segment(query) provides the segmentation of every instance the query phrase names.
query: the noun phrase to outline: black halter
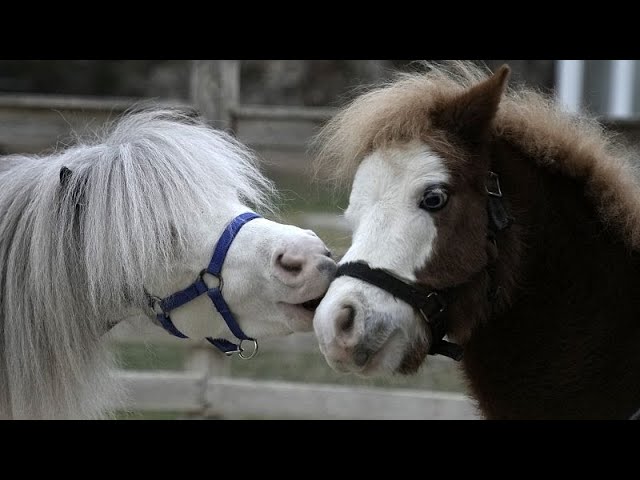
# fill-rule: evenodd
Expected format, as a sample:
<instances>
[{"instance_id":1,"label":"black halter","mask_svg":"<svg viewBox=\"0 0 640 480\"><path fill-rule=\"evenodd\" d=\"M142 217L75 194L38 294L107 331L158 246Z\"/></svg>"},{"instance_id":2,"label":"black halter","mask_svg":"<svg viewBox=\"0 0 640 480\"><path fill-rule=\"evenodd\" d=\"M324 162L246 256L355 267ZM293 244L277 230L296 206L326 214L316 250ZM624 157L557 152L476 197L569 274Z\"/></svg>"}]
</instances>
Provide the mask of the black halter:
<instances>
[{"instance_id":1,"label":"black halter","mask_svg":"<svg viewBox=\"0 0 640 480\"><path fill-rule=\"evenodd\" d=\"M420 285L403 280L388 270L370 267L367 263L360 261L344 263L338 267L336 278L340 276L348 276L361 280L388 292L395 297L414 307L424 319L431 333L431 346L428 354L433 355L443 355L458 361L464 356L462 346L443 340L448 330L444 313L447 307L447 303L445 299L447 292L443 290L434 290L427 292ZM514 219L509 216L503 203L501 190L498 175L490 171L486 186L488 219L488 240L495 245L497 232L504 230L510 226ZM489 296L494 298L497 290L494 285ZM452 285L447 291L456 287Z\"/></svg>"}]
</instances>

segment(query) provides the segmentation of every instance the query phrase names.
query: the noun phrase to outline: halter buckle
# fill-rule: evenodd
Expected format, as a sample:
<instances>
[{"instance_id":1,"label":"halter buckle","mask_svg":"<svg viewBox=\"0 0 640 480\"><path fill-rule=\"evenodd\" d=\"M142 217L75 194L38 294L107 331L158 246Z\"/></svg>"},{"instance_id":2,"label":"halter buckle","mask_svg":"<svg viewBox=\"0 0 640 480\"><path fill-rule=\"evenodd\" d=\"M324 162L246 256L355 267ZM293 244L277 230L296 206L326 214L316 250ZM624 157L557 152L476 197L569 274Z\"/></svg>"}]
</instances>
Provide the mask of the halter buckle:
<instances>
[{"instance_id":1,"label":"halter buckle","mask_svg":"<svg viewBox=\"0 0 640 480\"><path fill-rule=\"evenodd\" d=\"M149 304L150 309L157 315L160 314L166 315L161 305L162 299L156 296L147 293Z\"/></svg>"},{"instance_id":2,"label":"halter buckle","mask_svg":"<svg viewBox=\"0 0 640 480\"><path fill-rule=\"evenodd\" d=\"M252 358L257 354L258 350L258 344L257 340L253 339L244 339L240 341L235 350L225 352L225 355L229 357L237 353L239 357L245 360L248 360ZM242 346L244 341L249 341L253 343L253 349L249 355L244 355L245 350Z\"/></svg>"},{"instance_id":3,"label":"halter buckle","mask_svg":"<svg viewBox=\"0 0 640 480\"><path fill-rule=\"evenodd\" d=\"M434 318L438 316L443 313L446 307L446 304L442 297L438 292L434 291L432 291L427 295L426 300L428 301L432 298L436 299L439 305L439 307L438 311L432 314L431 317ZM426 319L426 315L421 309L420 311Z\"/></svg>"},{"instance_id":4,"label":"halter buckle","mask_svg":"<svg viewBox=\"0 0 640 480\"><path fill-rule=\"evenodd\" d=\"M485 186L487 194L499 198L503 196L501 189L499 180L499 176L494 172L490 171L486 186Z\"/></svg>"}]
</instances>

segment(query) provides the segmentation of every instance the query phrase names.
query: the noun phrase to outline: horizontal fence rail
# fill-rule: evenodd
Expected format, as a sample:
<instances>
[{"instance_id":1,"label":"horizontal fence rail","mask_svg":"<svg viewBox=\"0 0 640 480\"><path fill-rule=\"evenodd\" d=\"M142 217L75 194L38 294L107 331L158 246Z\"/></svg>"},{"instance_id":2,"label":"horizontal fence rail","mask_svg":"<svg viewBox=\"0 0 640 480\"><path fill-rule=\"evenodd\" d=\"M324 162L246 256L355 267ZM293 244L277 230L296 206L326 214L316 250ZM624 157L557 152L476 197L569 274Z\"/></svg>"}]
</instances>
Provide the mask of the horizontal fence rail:
<instances>
[{"instance_id":1,"label":"horizontal fence rail","mask_svg":"<svg viewBox=\"0 0 640 480\"><path fill-rule=\"evenodd\" d=\"M71 97L51 95L6 95L0 95L0 151L7 153L35 153L72 142L76 135L84 135L100 129L105 122L112 120L133 106L149 104L193 108L192 103L177 101L159 101L143 98L118 98L108 99L85 97ZM275 150L284 152L306 150L311 137L317 133L320 126L335 113L336 109L319 107L291 107L233 106L227 112L233 119L234 131L239 140L256 149ZM607 126L628 136L635 144L640 142L640 118L614 119L602 118L602 122Z\"/></svg>"},{"instance_id":2,"label":"horizontal fence rail","mask_svg":"<svg viewBox=\"0 0 640 480\"><path fill-rule=\"evenodd\" d=\"M246 105L231 108L231 113L237 120L263 120L272 121L276 120L299 121L312 121L320 123L327 121L337 112L337 109L329 107L309 107Z\"/></svg>"},{"instance_id":3,"label":"horizontal fence rail","mask_svg":"<svg viewBox=\"0 0 640 480\"><path fill-rule=\"evenodd\" d=\"M192 108L188 105L175 102L156 101L140 98L118 98L108 99L84 97L74 97L47 95L0 95L0 153L38 153L73 144L77 137L90 136L103 129L105 124L116 119L120 115L132 107L150 104L162 106L180 106Z\"/></svg>"},{"instance_id":4,"label":"horizontal fence rail","mask_svg":"<svg viewBox=\"0 0 640 480\"><path fill-rule=\"evenodd\" d=\"M187 360L187 369L183 371L157 371L151 372L118 370L116 374L124 383L127 393L126 403L120 409L146 411L179 411L188 414L229 418L358 419L480 419L471 401L465 394L409 389L353 386L241 379L228 377L227 373L231 359L221 356L204 341L177 338L141 319L138 325L123 322L111 331L108 340L114 344L141 344L168 345L183 348L194 356L194 360ZM261 340L259 352L283 352L299 354L320 353L314 334L310 332ZM260 362L260 354L253 361Z\"/></svg>"},{"instance_id":5,"label":"horizontal fence rail","mask_svg":"<svg viewBox=\"0 0 640 480\"><path fill-rule=\"evenodd\" d=\"M126 403L127 408L133 410L178 411L208 416L222 416L228 418L245 418L249 417L290 419L421 420L448 419L470 420L479 418L473 403L463 394L363 387L352 387L291 382L246 380L222 377L205 378L193 373L118 371L115 375L124 383L128 397Z\"/></svg>"}]
</instances>

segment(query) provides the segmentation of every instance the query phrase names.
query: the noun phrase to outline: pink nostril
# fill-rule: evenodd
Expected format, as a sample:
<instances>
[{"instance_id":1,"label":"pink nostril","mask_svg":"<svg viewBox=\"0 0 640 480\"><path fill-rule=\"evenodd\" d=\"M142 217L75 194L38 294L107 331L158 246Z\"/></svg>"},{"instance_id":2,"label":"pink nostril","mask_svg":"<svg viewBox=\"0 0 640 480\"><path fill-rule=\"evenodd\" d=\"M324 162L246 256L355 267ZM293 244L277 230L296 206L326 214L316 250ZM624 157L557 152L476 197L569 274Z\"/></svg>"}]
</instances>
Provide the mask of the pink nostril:
<instances>
[{"instance_id":1,"label":"pink nostril","mask_svg":"<svg viewBox=\"0 0 640 480\"><path fill-rule=\"evenodd\" d=\"M304 266L304 260L302 257L285 253L281 253L276 260L276 265L280 268L290 273L295 274L299 274L302 270Z\"/></svg>"}]
</instances>

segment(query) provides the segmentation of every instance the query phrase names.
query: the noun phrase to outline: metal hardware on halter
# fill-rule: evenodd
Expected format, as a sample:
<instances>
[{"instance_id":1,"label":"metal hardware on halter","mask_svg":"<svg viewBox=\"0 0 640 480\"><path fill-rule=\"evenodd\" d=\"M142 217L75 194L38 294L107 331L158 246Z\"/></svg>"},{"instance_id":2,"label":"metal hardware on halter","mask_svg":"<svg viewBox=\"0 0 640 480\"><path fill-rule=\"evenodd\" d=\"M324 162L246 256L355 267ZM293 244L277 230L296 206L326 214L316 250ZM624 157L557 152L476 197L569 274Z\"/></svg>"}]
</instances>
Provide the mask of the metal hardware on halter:
<instances>
[{"instance_id":1,"label":"metal hardware on halter","mask_svg":"<svg viewBox=\"0 0 640 480\"><path fill-rule=\"evenodd\" d=\"M488 195L487 207L489 224L489 238L495 246L495 233L504 230L510 226L514 220L509 214L504 204L503 194L501 188L499 177L495 172L489 170L489 176L486 183L485 188Z\"/></svg>"},{"instance_id":2,"label":"metal hardware on halter","mask_svg":"<svg viewBox=\"0 0 640 480\"><path fill-rule=\"evenodd\" d=\"M500 187L499 176L494 172L490 170L488 179L485 187L488 194L494 197L501 198L503 195Z\"/></svg>"},{"instance_id":3,"label":"metal hardware on halter","mask_svg":"<svg viewBox=\"0 0 640 480\"><path fill-rule=\"evenodd\" d=\"M446 308L446 304L442 297L438 292L434 291L432 291L427 295L426 299L427 303L430 299L435 298L439 304L440 306L439 310L431 314L432 318L433 317L437 316L443 313ZM421 308L420 311L423 315L424 316L425 314Z\"/></svg>"},{"instance_id":4,"label":"metal hardware on halter","mask_svg":"<svg viewBox=\"0 0 640 480\"><path fill-rule=\"evenodd\" d=\"M253 349L251 353L247 356L243 355L244 351L245 351L242 347L242 343L246 341L247 340L241 340L239 343L237 351L233 353L238 353L238 356L243 359L247 360L252 358L257 354L259 346L257 340L253 339L249 340L254 343L253 344Z\"/></svg>"},{"instance_id":5,"label":"metal hardware on halter","mask_svg":"<svg viewBox=\"0 0 640 480\"><path fill-rule=\"evenodd\" d=\"M162 310L161 303L162 299L156 296L149 294L145 288L145 293L147 297L149 304L150 309L155 313L153 314L164 314L164 311Z\"/></svg>"},{"instance_id":6,"label":"metal hardware on halter","mask_svg":"<svg viewBox=\"0 0 640 480\"><path fill-rule=\"evenodd\" d=\"M199 274L198 279L202 281L209 289L216 288L222 292L224 283L222 275L220 274L217 275L213 273L207 271L207 269L203 269ZM205 274L206 275L207 275L214 278L218 281L218 284L213 286L209 286L209 285L204 279Z\"/></svg>"}]
</instances>

